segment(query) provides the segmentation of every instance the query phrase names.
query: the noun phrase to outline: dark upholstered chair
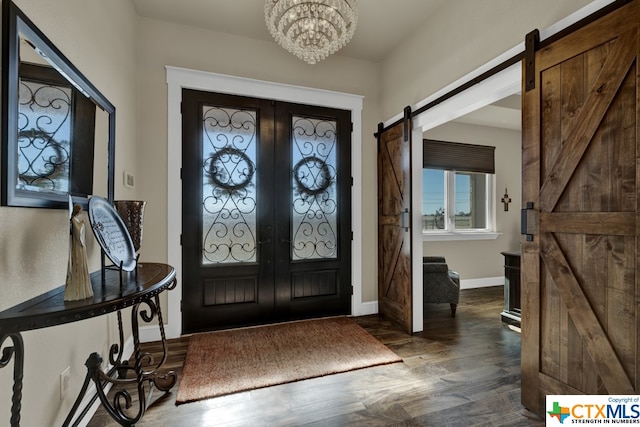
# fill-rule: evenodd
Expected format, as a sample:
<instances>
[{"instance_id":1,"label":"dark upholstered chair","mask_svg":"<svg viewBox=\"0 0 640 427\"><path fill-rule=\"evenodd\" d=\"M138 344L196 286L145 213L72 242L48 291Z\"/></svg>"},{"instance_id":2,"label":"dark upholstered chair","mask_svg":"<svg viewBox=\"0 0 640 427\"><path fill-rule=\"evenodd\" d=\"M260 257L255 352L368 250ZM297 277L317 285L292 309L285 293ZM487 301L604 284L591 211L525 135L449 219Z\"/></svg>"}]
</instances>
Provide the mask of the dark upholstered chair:
<instances>
[{"instance_id":1,"label":"dark upholstered chair","mask_svg":"<svg viewBox=\"0 0 640 427\"><path fill-rule=\"evenodd\" d=\"M425 256L423 259L423 295L424 303L449 303L451 308L452 317L455 317L456 308L459 301L460 288L459 275L457 272L449 270L448 266L444 257Z\"/></svg>"}]
</instances>

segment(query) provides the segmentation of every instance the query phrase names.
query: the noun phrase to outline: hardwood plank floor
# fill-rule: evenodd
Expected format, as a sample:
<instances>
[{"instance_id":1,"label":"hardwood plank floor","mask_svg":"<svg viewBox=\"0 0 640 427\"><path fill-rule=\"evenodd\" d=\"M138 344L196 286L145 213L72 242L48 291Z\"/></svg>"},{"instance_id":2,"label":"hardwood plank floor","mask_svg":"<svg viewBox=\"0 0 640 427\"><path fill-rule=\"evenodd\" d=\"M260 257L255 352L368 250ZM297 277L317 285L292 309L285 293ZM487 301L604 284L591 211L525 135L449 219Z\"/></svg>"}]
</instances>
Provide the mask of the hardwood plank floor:
<instances>
[{"instance_id":1,"label":"hardwood plank floor","mask_svg":"<svg viewBox=\"0 0 640 427\"><path fill-rule=\"evenodd\" d=\"M502 286L476 289L462 290L460 304L455 318L451 318L449 304L428 304L425 309L425 331L411 336L404 333L395 325L375 315L354 318L358 323L403 358L403 362L235 394L199 402L175 406L176 385L173 392L149 409L138 426L368 426L543 426L544 422L520 405L520 335L501 323L499 314L503 304ZM186 339L169 341L170 355L165 367L180 373L187 343ZM101 408L89 422L88 427L104 427L117 425ZM145 350L152 352L158 348L152 344L145 344Z\"/></svg>"}]
</instances>

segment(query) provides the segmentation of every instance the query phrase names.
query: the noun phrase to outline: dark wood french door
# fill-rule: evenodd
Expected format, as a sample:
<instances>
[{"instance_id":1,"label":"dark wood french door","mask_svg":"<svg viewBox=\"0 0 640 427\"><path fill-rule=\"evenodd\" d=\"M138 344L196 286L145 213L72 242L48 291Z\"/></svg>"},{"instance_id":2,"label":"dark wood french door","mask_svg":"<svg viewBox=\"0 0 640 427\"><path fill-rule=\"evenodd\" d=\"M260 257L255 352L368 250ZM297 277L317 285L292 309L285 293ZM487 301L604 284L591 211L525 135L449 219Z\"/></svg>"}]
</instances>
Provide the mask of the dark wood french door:
<instances>
[{"instance_id":1,"label":"dark wood french door","mask_svg":"<svg viewBox=\"0 0 640 427\"><path fill-rule=\"evenodd\" d=\"M350 111L332 109L184 89L182 106L183 128L183 221L182 228L183 262L183 333L350 313L351 305L351 124Z\"/></svg>"},{"instance_id":2,"label":"dark wood french door","mask_svg":"<svg viewBox=\"0 0 640 427\"><path fill-rule=\"evenodd\" d=\"M411 121L408 109L403 122L387 129L380 129L377 134L378 142L378 294L379 314L400 324L407 333L413 333L411 226Z\"/></svg>"},{"instance_id":3,"label":"dark wood french door","mask_svg":"<svg viewBox=\"0 0 640 427\"><path fill-rule=\"evenodd\" d=\"M522 400L524 405L542 416L545 410L544 395L581 394L615 394L628 395L640 393L640 288L639 284L640 164L639 88L640 1L636 0L537 51L535 55L535 72L532 76L533 89L523 88L523 202L527 209L527 237L522 244Z\"/></svg>"}]
</instances>

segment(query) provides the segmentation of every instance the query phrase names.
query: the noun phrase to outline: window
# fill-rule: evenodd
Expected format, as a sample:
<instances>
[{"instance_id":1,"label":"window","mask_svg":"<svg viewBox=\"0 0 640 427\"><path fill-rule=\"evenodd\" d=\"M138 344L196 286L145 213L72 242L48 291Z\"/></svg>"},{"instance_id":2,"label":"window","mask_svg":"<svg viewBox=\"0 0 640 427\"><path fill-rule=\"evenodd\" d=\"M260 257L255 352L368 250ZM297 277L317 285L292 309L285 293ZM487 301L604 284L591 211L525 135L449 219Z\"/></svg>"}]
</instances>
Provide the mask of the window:
<instances>
[{"instance_id":1,"label":"window","mask_svg":"<svg viewBox=\"0 0 640 427\"><path fill-rule=\"evenodd\" d=\"M440 141L424 140L423 181L423 200L422 204L423 222L422 226L424 235L467 233L476 234L493 232L494 224L494 212L493 208L494 194L493 175L495 171L494 160L494 147L455 143Z\"/></svg>"},{"instance_id":2,"label":"window","mask_svg":"<svg viewBox=\"0 0 640 427\"><path fill-rule=\"evenodd\" d=\"M472 230L479 231L491 231L492 225L489 201L489 196L493 187L492 182L492 175L483 173L460 172L435 169L423 169L423 232Z\"/></svg>"}]
</instances>

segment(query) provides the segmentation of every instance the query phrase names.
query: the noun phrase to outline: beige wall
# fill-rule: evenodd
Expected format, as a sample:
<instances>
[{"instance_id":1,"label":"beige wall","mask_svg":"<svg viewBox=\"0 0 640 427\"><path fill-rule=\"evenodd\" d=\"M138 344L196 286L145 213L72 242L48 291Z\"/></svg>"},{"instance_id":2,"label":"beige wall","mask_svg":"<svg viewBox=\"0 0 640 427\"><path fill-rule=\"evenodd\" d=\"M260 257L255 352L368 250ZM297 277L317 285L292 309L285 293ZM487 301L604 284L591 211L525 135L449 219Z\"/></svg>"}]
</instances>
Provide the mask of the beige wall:
<instances>
[{"instance_id":1,"label":"beige wall","mask_svg":"<svg viewBox=\"0 0 640 427\"><path fill-rule=\"evenodd\" d=\"M167 141L167 104L166 65L260 80L330 90L364 96L363 111L363 162L362 180L365 187L362 195L364 212L375 212L377 208L375 139L373 135L380 120L379 69L378 64L336 56L313 66L306 64L273 43L192 28L151 19L140 19L138 23L138 115L139 119L138 138L138 156L140 160L139 195L149 202L145 214L145 228L142 255L143 259L167 260L167 173L167 144L180 144L180 141ZM365 231L362 244L366 264L375 266L375 253L369 249L376 246L376 220L374 215L365 215L362 219L362 226ZM363 273L364 301L375 300L375 270L366 268Z\"/></svg>"},{"instance_id":2,"label":"beige wall","mask_svg":"<svg viewBox=\"0 0 640 427\"><path fill-rule=\"evenodd\" d=\"M135 12L130 0L15 0L16 4L43 32L116 107L117 115L116 198L133 198L136 193L121 186L122 169L136 171L135 64ZM83 363L91 352L98 352L106 356L107 336L114 331L113 314L91 320L24 333L25 353L25 366L21 426L52 426L61 424L82 384L86 370ZM4 309L64 284L68 249L68 220L66 211L56 210L0 207L0 309ZM0 370L0 425L8 425L13 366ZM67 366L71 366L71 387L64 400L60 400L59 375ZM87 228L91 271L99 269L98 248Z\"/></svg>"},{"instance_id":3,"label":"beige wall","mask_svg":"<svg viewBox=\"0 0 640 427\"><path fill-rule=\"evenodd\" d=\"M461 280L493 278L503 276L503 258L500 252L520 249L520 232L521 168L521 135L519 131L451 122L428 131L424 134L426 138L455 142L494 146L496 147L495 154L496 169L495 178L496 198L495 202L496 222L496 229L500 234L496 240L463 241L428 241L423 243L424 255L440 255L445 256L450 267L460 273ZM503 211L503 205L500 201L506 187L509 191L509 195L512 201L507 212Z\"/></svg>"},{"instance_id":4,"label":"beige wall","mask_svg":"<svg viewBox=\"0 0 640 427\"><path fill-rule=\"evenodd\" d=\"M382 111L386 119L400 113L405 106L413 105L464 76L492 59L523 42L526 34L536 28L543 30L591 2L590 0L541 0L537 1L519 0L457 0L444 2L434 15L427 19L424 26L382 62Z\"/></svg>"}]
</instances>

